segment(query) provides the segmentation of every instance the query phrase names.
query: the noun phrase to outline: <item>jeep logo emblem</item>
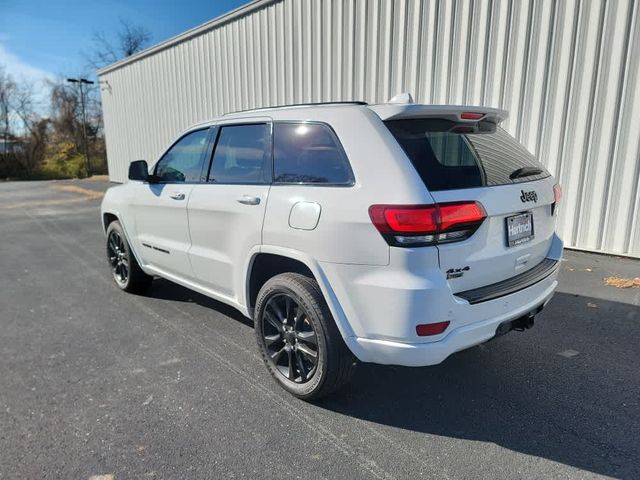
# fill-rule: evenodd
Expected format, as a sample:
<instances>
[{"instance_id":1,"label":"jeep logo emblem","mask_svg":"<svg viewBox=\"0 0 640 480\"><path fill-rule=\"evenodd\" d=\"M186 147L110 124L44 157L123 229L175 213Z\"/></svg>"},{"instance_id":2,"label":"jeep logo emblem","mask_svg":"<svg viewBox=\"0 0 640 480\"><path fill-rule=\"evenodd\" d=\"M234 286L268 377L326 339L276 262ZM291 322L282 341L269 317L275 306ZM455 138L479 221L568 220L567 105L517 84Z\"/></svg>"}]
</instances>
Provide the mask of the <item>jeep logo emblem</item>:
<instances>
[{"instance_id":1,"label":"jeep logo emblem","mask_svg":"<svg viewBox=\"0 0 640 480\"><path fill-rule=\"evenodd\" d=\"M529 202L532 201L537 204L537 194L534 190L526 192L523 190L521 190L521 194L520 198L523 203Z\"/></svg>"}]
</instances>

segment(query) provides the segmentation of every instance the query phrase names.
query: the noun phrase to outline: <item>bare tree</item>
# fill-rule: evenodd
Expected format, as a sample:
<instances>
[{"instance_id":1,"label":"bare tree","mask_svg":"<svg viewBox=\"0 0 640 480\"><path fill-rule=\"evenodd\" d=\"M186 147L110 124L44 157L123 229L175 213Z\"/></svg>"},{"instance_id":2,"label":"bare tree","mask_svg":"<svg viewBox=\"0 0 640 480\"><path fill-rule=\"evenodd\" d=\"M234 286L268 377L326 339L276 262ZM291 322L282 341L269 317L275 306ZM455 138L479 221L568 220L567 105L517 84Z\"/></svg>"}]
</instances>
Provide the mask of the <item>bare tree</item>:
<instances>
[{"instance_id":1,"label":"bare tree","mask_svg":"<svg viewBox=\"0 0 640 480\"><path fill-rule=\"evenodd\" d=\"M120 17L120 29L116 36L116 41L110 40L104 32L95 32L92 39L94 47L93 52L86 57L90 66L97 69L126 57L130 56L144 49L148 44L151 38L151 34L146 28L141 25L133 23Z\"/></svg>"},{"instance_id":2,"label":"bare tree","mask_svg":"<svg viewBox=\"0 0 640 480\"><path fill-rule=\"evenodd\" d=\"M51 125L50 152L61 151L63 150L73 156L81 155L84 159L87 149L90 153L92 173L106 173L106 157L104 139L102 132L102 118L101 105L96 91L98 87L91 87L85 93L85 107L86 115L83 120L80 92L76 84L70 85L62 78L49 83L51 95L51 109L50 113ZM84 143L84 134L86 130L86 150ZM67 148L69 144L73 145L72 149Z\"/></svg>"},{"instance_id":3,"label":"bare tree","mask_svg":"<svg viewBox=\"0 0 640 480\"><path fill-rule=\"evenodd\" d=\"M24 133L24 150L18 158L26 175L31 176L44 158L48 137L48 131L49 119L43 119L38 113L34 100L34 88L33 84L23 80L20 85L16 86L14 98L12 105L13 112L22 124L21 128Z\"/></svg>"},{"instance_id":4,"label":"bare tree","mask_svg":"<svg viewBox=\"0 0 640 480\"><path fill-rule=\"evenodd\" d=\"M120 50L124 57L130 56L140 51L146 47L151 38L150 32L145 27L120 19L122 25L122 29L118 35Z\"/></svg>"},{"instance_id":5,"label":"bare tree","mask_svg":"<svg viewBox=\"0 0 640 480\"><path fill-rule=\"evenodd\" d=\"M49 114L45 114L45 105L41 104L43 90L36 85L24 79L16 81L0 66L0 141L5 140L0 147L0 178L10 177L27 178L71 176L84 175L85 155L88 149L94 159L92 170L98 173L106 173L106 160L99 99L96 94L97 87L90 91L90 96L86 104L86 117L81 114L81 104L79 90L66 83L64 77L46 82L49 95ZM83 144L83 132L86 131L87 149L79 148Z\"/></svg>"},{"instance_id":6,"label":"bare tree","mask_svg":"<svg viewBox=\"0 0 640 480\"><path fill-rule=\"evenodd\" d=\"M76 120L79 116L80 103L79 94L76 89L71 88L61 81L55 83L51 83L51 115L53 124L55 131L69 140L73 141L78 149L80 144L79 131Z\"/></svg>"},{"instance_id":7,"label":"bare tree","mask_svg":"<svg viewBox=\"0 0 640 480\"><path fill-rule=\"evenodd\" d=\"M4 67L0 66L0 123L3 129L2 136L4 140L3 148L3 152L6 156L10 133L10 116L16 90L16 85L11 76L7 73L5 71Z\"/></svg>"}]
</instances>

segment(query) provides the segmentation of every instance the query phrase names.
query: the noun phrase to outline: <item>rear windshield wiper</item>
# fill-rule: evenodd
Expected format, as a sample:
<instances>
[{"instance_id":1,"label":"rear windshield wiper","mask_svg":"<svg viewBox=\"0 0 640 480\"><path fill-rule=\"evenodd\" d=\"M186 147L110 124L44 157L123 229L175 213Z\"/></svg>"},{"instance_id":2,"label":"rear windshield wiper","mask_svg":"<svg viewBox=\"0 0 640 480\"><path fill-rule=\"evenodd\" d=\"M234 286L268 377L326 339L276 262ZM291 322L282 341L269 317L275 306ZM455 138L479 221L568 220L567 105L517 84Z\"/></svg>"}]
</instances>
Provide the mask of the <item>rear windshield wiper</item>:
<instances>
[{"instance_id":1,"label":"rear windshield wiper","mask_svg":"<svg viewBox=\"0 0 640 480\"><path fill-rule=\"evenodd\" d=\"M514 170L508 177L513 180L513 179L536 175L543 173L543 170L537 167L524 167Z\"/></svg>"}]
</instances>

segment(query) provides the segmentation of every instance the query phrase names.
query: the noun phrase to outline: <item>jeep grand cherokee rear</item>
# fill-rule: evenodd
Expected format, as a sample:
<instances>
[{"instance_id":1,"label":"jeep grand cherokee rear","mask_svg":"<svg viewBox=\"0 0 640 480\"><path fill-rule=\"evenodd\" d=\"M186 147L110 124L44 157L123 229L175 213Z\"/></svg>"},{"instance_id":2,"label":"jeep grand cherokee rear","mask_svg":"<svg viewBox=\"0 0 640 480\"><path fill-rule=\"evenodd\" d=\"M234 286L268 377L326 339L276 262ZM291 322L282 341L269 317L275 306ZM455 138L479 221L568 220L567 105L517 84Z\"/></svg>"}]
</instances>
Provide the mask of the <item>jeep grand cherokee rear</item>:
<instances>
[{"instance_id":1,"label":"jeep grand cherokee rear","mask_svg":"<svg viewBox=\"0 0 640 480\"><path fill-rule=\"evenodd\" d=\"M371 220L390 247L390 263L384 272L355 274L349 281L356 292L350 302L354 312L367 317L367 326L347 342L360 360L405 365L428 365L438 363L454 352L482 342L513 329L530 328L533 324L533 318L551 298L557 284L556 277L563 244L554 232L560 190L550 175L523 146L497 124L507 115L500 110L470 108L381 105L373 107L405 154L408 165L423 182L432 200L425 204L373 204L368 208ZM349 269L343 269L339 276L348 275Z\"/></svg>"}]
</instances>

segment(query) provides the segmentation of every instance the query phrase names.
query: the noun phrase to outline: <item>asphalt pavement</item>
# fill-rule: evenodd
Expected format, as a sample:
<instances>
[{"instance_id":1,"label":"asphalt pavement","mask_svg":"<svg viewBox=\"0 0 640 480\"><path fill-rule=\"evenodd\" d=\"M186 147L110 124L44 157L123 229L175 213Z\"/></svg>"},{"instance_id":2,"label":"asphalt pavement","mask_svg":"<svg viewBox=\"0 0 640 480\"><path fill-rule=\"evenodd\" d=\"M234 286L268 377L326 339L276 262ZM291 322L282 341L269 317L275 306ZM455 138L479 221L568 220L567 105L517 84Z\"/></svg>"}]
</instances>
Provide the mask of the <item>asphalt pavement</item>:
<instances>
[{"instance_id":1,"label":"asphalt pavement","mask_svg":"<svg viewBox=\"0 0 640 480\"><path fill-rule=\"evenodd\" d=\"M339 394L311 405L284 393L269 376L258 355L250 321L231 308L164 280L156 280L145 296L122 294L110 279L99 217L100 194L109 183L97 181L0 182L0 479L256 478L346 479L463 478L640 478L640 289L623 289L604 285L604 276L640 277L640 261L567 251L558 292L531 330L508 335L450 357L441 365L424 369L360 365L355 379Z\"/></svg>"}]
</instances>

